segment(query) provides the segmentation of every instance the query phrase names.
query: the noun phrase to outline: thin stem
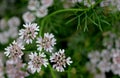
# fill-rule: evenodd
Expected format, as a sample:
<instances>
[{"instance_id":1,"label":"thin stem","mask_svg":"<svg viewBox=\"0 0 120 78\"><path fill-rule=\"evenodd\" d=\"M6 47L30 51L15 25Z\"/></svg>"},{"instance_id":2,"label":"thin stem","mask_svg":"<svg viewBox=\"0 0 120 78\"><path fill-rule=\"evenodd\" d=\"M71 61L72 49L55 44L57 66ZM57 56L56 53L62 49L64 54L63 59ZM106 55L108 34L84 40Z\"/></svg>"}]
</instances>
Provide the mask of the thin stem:
<instances>
[{"instance_id":1,"label":"thin stem","mask_svg":"<svg viewBox=\"0 0 120 78\"><path fill-rule=\"evenodd\" d=\"M39 34L41 37L42 33L42 32L44 25L45 20L50 17L57 14L64 12L74 12L83 11L87 11L89 9L81 9L77 8L79 9L64 9L56 11L47 16L41 21L41 25Z\"/></svg>"},{"instance_id":2,"label":"thin stem","mask_svg":"<svg viewBox=\"0 0 120 78\"><path fill-rule=\"evenodd\" d=\"M51 72L52 78L56 78L56 77L50 64L47 66L49 67Z\"/></svg>"}]
</instances>

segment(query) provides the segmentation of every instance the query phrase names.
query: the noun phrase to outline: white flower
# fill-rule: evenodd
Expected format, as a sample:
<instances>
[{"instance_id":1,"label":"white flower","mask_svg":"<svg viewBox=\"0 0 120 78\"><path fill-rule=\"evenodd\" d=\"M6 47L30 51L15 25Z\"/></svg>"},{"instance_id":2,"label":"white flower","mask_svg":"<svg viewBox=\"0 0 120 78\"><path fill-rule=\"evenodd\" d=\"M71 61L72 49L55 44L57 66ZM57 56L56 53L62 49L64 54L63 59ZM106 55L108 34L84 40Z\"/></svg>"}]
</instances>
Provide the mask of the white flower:
<instances>
[{"instance_id":1,"label":"white flower","mask_svg":"<svg viewBox=\"0 0 120 78\"><path fill-rule=\"evenodd\" d=\"M56 53L51 55L53 56L50 56L50 60L53 64L53 68L60 72L63 72L65 67L67 66L65 65L70 65L72 62L70 57L66 58L65 54L64 53L64 48L62 51L61 49Z\"/></svg>"},{"instance_id":2,"label":"white flower","mask_svg":"<svg viewBox=\"0 0 120 78\"><path fill-rule=\"evenodd\" d=\"M118 64L119 67L120 65L120 49L112 49L112 53L113 53L112 59L114 64Z\"/></svg>"},{"instance_id":3,"label":"white flower","mask_svg":"<svg viewBox=\"0 0 120 78\"><path fill-rule=\"evenodd\" d=\"M109 32L108 31L104 39L103 40L103 46L107 47L107 49L111 49L112 48L114 44L114 40L116 37L117 36L113 33Z\"/></svg>"},{"instance_id":4,"label":"white flower","mask_svg":"<svg viewBox=\"0 0 120 78\"><path fill-rule=\"evenodd\" d=\"M22 25L26 28L25 29L21 29L19 35L20 35L20 39L23 39L27 44L32 43L32 39L33 41L36 37L38 33L37 31L39 31L39 25L38 27L36 23L29 23Z\"/></svg>"},{"instance_id":5,"label":"white flower","mask_svg":"<svg viewBox=\"0 0 120 78\"><path fill-rule=\"evenodd\" d=\"M20 19L19 18L14 16L15 17L10 18L8 21L8 26L12 27L16 27L20 25Z\"/></svg>"},{"instance_id":6,"label":"white flower","mask_svg":"<svg viewBox=\"0 0 120 78\"><path fill-rule=\"evenodd\" d=\"M105 73L99 73L98 75L98 73L94 75L94 78L106 78Z\"/></svg>"},{"instance_id":7,"label":"white flower","mask_svg":"<svg viewBox=\"0 0 120 78\"><path fill-rule=\"evenodd\" d=\"M22 17L24 21L24 22L29 23L33 22L36 18L31 12L25 12Z\"/></svg>"},{"instance_id":8,"label":"white flower","mask_svg":"<svg viewBox=\"0 0 120 78\"><path fill-rule=\"evenodd\" d=\"M119 75L120 77L120 66L117 65L119 64L112 64L111 67L112 72L116 75Z\"/></svg>"},{"instance_id":9,"label":"white flower","mask_svg":"<svg viewBox=\"0 0 120 78\"><path fill-rule=\"evenodd\" d=\"M78 0L67 0L73 3L74 4L78 2Z\"/></svg>"},{"instance_id":10,"label":"white flower","mask_svg":"<svg viewBox=\"0 0 120 78\"><path fill-rule=\"evenodd\" d=\"M101 72L109 72L111 67L110 68L111 64L109 61L105 60L101 60L98 64L97 66Z\"/></svg>"},{"instance_id":11,"label":"white flower","mask_svg":"<svg viewBox=\"0 0 120 78\"><path fill-rule=\"evenodd\" d=\"M0 20L0 29L2 30L6 29L7 25L7 22L4 18Z\"/></svg>"},{"instance_id":12,"label":"white flower","mask_svg":"<svg viewBox=\"0 0 120 78\"><path fill-rule=\"evenodd\" d=\"M40 2L37 0L29 0L28 7L29 10L36 10L39 6Z\"/></svg>"},{"instance_id":13,"label":"white flower","mask_svg":"<svg viewBox=\"0 0 120 78\"><path fill-rule=\"evenodd\" d=\"M110 0L103 0L100 4L101 7L109 6L110 4Z\"/></svg>"},{"instance_id":14,"label":"white flower","mask_svg":"<svg viewBox=\"0 0 120 78\"><path fill-rule=\"evenodd\" d=\"M101 58L104 60L108 60L108 62L111 58L111 52L109 50L105 49L103 49L101 53Z\"/></svg>"},{"instance_id":15,"label":"white flower","mask_svg":"<svg viewBox=\"0 0 120 78\"><path fill-rule=\"evenodd\" d=\"M42 6L47 7L51 6L53 4L53 0L41 0Z\"/></svg>"},{"instance_id":16,"label":"white flower","mask_svg":"<svg viewBox=\"0 0 120 78\"><path fill-rule=\"evenodd\" d=\"M91 62L92 63L96 64L100 59L100 55L99 51L94 51L96 52L90 52L88 55L89 58Z\"/></svg>"},{"instance_id":17,"label":"white flower","mask_svg":"<svg viewBox=\"0 0 120 78\"><path fill-rule=\"evenodd\" d=\"M115 40L115 46L116 48L120 48L120 38L119 38Z\"/></svg>"},{"instance_id":18,"label":"white flower","mask_svg":"<svg viewBox=\"0 0 120 78\"><path fill-rule=\"evenodd\" d=\"M11 27L10 29L9 27L8 34L10 38L16 38L18 35L18 28L16 27Z\"/></svg>"},{"instance_id":19,"label":"white flower","mask_svg":"<svg viewBox=\"0 0 120 78\"><path fill-rule=\"evenodd\" d=\"M28 64L28 69L31 69L31 72L34 73L37 71L38 72L40 72L42 65L46 67L47 67L48 63L48 59L47 61L46 56L44 53L39 53L38 55L35 51L33 54L32 52L29 56L30 60Z\"/></svg>"},{"instance_id":20,"label":"white flower","mask_svg":"<svg viewBox=\"0 0 120 78\"><path fill-rule=\"evenodd\" d=\"M23 39L20 39L19 36L16 40L16 42L20 43L24 45L25 45L25 43Z\"/></svg>"},{"instance_id":21,"label":"white flower","mask_svg":"<svg viewBox=\"0 0 120 78\"><path fill-rule=\"evenodd\" d=\"M117 4L116 2L117 5L116 6L118 11L120 11L120 0L117 0Z\"/></svg>"},{"instance_id":22,"label":"white flower","mask_svg":"<svg viewBox=\"0 0 120 78\"><path fill-rule=\"evenodd\" d=\"M100 3L100 7L106 7L111 10L114 11L120 11L120 0L104 0Z\"/></svg>"},{"instance_id":23,"label":"white flower","mask_svg":"<svg viewBox=\"0 0 120 78\"><path fill-rule=\"evenodd\" d=\"M86 67L89 72L93 74L97 72L96 68L96 64L94 64L90 62L88 62L87 64L86 62Z\"/></svg>"},{"instance_id":24,"label":"white flower","mask_svg":"<svg viewBox=\"0 0 120 78\"><path fill-rule=\"evenodd\" d=\"M37 8L36 15L36 16L40 18L45 17L48 13L48 9L46 7L42 6L38 9Z\"/></svg>"},{"instance_id":25,"label":"white flower","mask_svg":"<svg viewBox=\"0 0 120 78\"><path fill-rule=\"evenodd\" d=\"M53 47L56 43L56 39L55 39L53 34L45 33L44 34L44 38L40 37L38 38L36 42L38 47L37 49L41 51L42 49L42 48L47 51L52 52L53 48Z\"/></svg>"},{"instance_id":26,"label":"white flower","mask_svg":"<svg viewBox=\"0 0 120 78\"><path fill-rule=\"evenodd\" d=\"M23 45L20 43L18 43L14 41L13 40L12 44L9 44L11 45L4 49L6 50L4 53L4 54L9 57L14 59L19 58L21 58L23 54L22 50L24 50L25 49Z\"/></svg>"},{"instance_id":27,"label":"white flower","mask_svg":"<svg viewBox=\"0 0 120 78\"><path fill-rule=\"evenodd\" d=\"M73 7L75 5L70 1L63 1L64 3L63 2L63 7L67 9L68 8Z\"/></svg>"},{"instance_id":28,"label":"white flower","mask_svg":"<svg viewBox=\"0 0 120 78\"><path fill-rule=\"evenodd\" d=\"M6 61L6 74L8 78L24 78L29 75L27 72L27 70L25 68L25 64L21 62L23 61L19 59L17 59L17 61L12 60L14 59L10 59ZM25 70L22 70L23 69Z\"/></svg>"},{"instance_id":29,"label":"white flower","mask_svg":"<svg viewBox=\"0 0 120 78\"><path fill-rule=\"evenodd\" d=\"M103 0L100 4L101 7L113 7L114 5L114 7L118 4L116 3L120 3L118 1L120 0Z\"/></svg>"},{"instance_id":30,"label":"white flower","mask_svg":"<svg viewBox=\"0 0 120 78\"><path fill-rule=\"evenodd\" d=\"M82 0L77 0L78 2L82 2Z\"/></svg>"},{"instance_id":31,"label":"white flower","mask_svg":"<svg viewBox=\"0 0 120 78\"><path fill-rule=\"evenodd\" d=\"M8 39L9 35L8 37L8 32L4 31L5 32L0 33L0 43L4 44L8 43L9 39L8 41L9 37Z\"/></svg>"},{"instance_id":32,"label":"white flower","mask_svg":"<svg viewBox=\"0 0 120 78\"><path fill-rule=\"evenodd\" d=\"M0 78L4 78L4 68L3 59L0 59Z\"/></svg>"},{"instance_id":33,"label":"white flower","mask_svg":"<svg viewBox=\"0 0 120 78\"><path fill-rule=\"evenodd\" d=\"M84 0L84 5L88 7L90 7L95 4L95 1L93 0Z\"/></svg>"}]
</instances>

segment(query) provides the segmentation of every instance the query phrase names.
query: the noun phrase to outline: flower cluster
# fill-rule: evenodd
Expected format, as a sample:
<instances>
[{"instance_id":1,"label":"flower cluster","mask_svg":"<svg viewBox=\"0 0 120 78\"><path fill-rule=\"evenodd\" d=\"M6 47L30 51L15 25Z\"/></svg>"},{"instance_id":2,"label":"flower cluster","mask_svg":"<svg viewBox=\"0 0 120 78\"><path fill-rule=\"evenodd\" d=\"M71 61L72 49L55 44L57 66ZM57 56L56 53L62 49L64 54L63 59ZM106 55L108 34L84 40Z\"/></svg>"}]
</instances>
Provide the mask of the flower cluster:
<instances>
[{"instance_id":1,"label":"flower cluster","mask_svg":"<svg viewBox=\"0 0 120 78\"><path fill-rule=\"evenodd\" d=\"M1 30L0 35L0 42L1 44L5 44L8 43L9 39L10 38L11 38L15 39L18 35L18 27L20 24L20 19L18 17L14 16L15 17L12 17L8 20L7 20L4 18L3 17L0 21L0 32Z\"/></svg>"},{"instance_id":2,"label":"flower cluster","mask_svg":"<svg viewBox=\"0 0 120 78\"><path fill-rule=\"evenodd\" d=\"M61 0L63 3L63 7L65 8L69 8L74 7L76 3L78 3L88 7L90 7L96 3L96 1L94 0ZM116 11L120 11L120 0L102 0L100 3L100 7L105 8L107 10L112 10L113 12Z\"/></svg>"},{"instance_id":3,"label":"flower cluster","mask_svg":"<svg viewBox=\"0 0 120 78\"><path fill-rule=\"evenodd\" d=\"M63 3L63 7L66 8L75 7L73 6L77 3L83 4L85 6L90 7L95 4L95 0L61 0Z\"/></svg>"},{"instance_id":4,"label":"flower cluster","mask_svg":"<svg viewBox=\"0 0 120 78\"><path fill-rule=\"evenodd\" d=\"M29 75L27 71L25 70L21 70L24 69L25 69L25 64L21 62L23 61L19 59L16 61L15 61L11 59L10 59L6 61L6 69L7 77L10 78L24 78Z\"/></svg>"},{"instance_id":5,"label":"flower cluster","mask_svg":"<svg viewBox=\"0 0 120 78\"><path fill-rule=\"evenodd\" d=\"M120 11L120 0L103 0L100 4L101 7L106 7L110 10L115 11Z\"/></svg>"},{"instance_id":6,"label":"flower cluster","mask_svg":"<svg viewBox=\"0 0 120 78\"><path fill-rule=\"evenodd\" d=\"M53 50L56 43L56 39L55 39L53 34L51 33L44 33L44 36L36 37L38 36L39 26L35 23L27 23L23 25L25 28L20 30L19 33L19 39L15 41L6 48L4 49L7 51L3 53L7 56L8 56L8 57L16 62L18 62L20 58L21 59L24 54L23 50L25 50L25 45L26 43L28 47L30 45L34 42L32 41L36 42L36 46L37 50L35 52L31 52L31 54L29 54L29 60L27 69L32 73L39 72L41 71L42 66L47 67L48 63L49 64L52 64L54 69L56 69L58 71L63 72L65 67L68 65L70 65L72 62L70 57L66 58L64 51L65 53L64 48L62 51L61 49L57 52L54 53ZM48 52L50 53L48 53L50 56L50 63L49 62L48 58L47 58L45 53Z\"/></svg>"},{"instance_id":7,"label":"flower cluster","mask_svg":"<svg viewBox=\"0 0 120 78\"><path fill-rule=\"evenodd\" d=\"M32 22L37 18L35 17L41 18L45 17L48 13L48 7L49 7L53 4L53 0L39 0L41 1L37 0L29 0L28 4L27 8L28 6L29 11L28 11L23 14L23 18L24 22L28 22L26 23L31 22Z\"/></svg>"},{"instance_id":8,"label":"flower cluster","mask_svg":"<svg viewBox=\"0 0 120 78\"><path fill-rule=\"evenodd\" d=\"M0 53L0 78L4 78L4 74L5 74L4 70L3 57L3 53Z\"/></svg>"},{"instance_id":9,"label":"flower cluster","mask_svg":"<svg viewBox=\"0 0 120 78\"><path fill-rule=\"evenodd\" d=\"M101 78L106 78L105 75L106 72L108 72L112 71L114 73L112 74L119 75L120 75L120 43L119 45L120 41L120 37L119 39L114 33L108 32L105 36L105 38L103 40L103 46L107 48L105 50L104 48L101 52L99 51L94 51L89 53L88 56L90 60L90 62L86 65L89 71L94 74L95 78L100 78L95 76L98 75L98 68L100 72L99 75L101 75Z\"/></svg>"}]
</instances>

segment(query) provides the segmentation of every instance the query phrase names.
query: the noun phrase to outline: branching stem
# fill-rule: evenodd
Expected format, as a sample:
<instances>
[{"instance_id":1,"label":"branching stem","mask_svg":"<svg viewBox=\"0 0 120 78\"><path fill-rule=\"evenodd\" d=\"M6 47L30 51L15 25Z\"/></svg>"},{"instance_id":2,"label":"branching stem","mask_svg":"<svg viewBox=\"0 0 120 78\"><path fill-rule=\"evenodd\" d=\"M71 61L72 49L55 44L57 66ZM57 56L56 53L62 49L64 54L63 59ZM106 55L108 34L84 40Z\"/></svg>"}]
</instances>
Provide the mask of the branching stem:
<instances>
[{"instance_id":1,"label":"branching stem","mask_svg":"<svg viewBox=\"0 0 120 78\"><path fill-rule=\"evenodd\" d=\"M41 24L39 34L41 37L43 29L45 21L52 16L53 16L60 13L67 12L75 12L84 11L88 11L90 9L81 9L77 8L79 9L64 9L56 11L45 17L41 22Z\"/></svg>"}]
</instances>

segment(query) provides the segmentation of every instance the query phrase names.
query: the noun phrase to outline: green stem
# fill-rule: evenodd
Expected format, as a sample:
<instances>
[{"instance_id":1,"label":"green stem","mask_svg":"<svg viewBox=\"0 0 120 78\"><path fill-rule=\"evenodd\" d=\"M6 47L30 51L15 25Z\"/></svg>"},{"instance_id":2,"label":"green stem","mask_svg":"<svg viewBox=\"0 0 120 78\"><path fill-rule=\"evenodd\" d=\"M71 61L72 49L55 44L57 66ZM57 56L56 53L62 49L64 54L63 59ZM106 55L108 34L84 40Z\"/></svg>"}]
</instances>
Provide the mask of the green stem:
<instances>
[{"instance_id":1,"label":"green stem","mask_svg":"<svg viewBox=\"0 0 120 78\"><path fill-rule=\"evenodd\" d=\"M48 66L51 72L52 78L56 78L56 77L50 64Z\"/></svg>"},{"instance_id":2,"label":"green stem","mask_svg":"<svg viewBox=\"0 0 120 78\"><path fill-rule=\"evenodd\" d=\"M64 9L56 11L47 16L41 21L41 25L39 33L40 37L42 34L42 32L44 25L45 20L48 20L46 19L54 15L64 12L74 12L83 11L87 11L89 9L81 9L77 8L79 9Z\"/></svg>"}]
</instances>

